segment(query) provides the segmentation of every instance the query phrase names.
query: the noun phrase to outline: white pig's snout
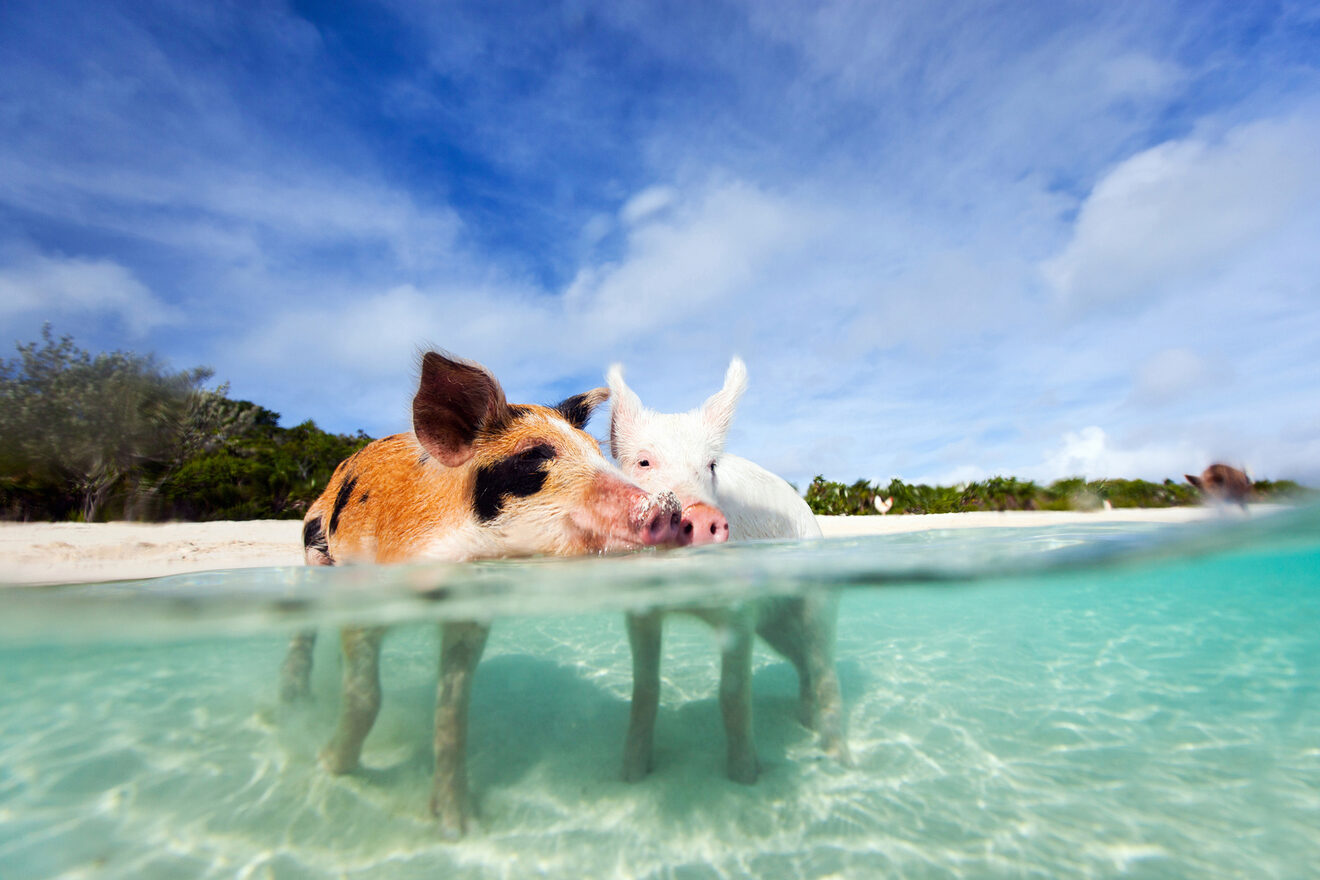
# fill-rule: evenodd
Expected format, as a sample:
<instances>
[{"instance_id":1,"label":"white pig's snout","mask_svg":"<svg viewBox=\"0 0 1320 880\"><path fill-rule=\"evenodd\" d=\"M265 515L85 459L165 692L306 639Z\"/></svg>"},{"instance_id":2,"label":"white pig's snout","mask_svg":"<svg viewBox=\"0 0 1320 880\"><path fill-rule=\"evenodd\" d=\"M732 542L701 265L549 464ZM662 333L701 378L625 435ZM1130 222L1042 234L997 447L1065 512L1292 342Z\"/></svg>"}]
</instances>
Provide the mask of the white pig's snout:
<instances>
[{"instance_id":1,"label":"white pig's snout","mask_svg":"<svg viewBox=\"0 0 1320 880\"><path fill-rule=\"evenodd\" d=\"M729 541L729 524L727 519L719 509L701 502L696 502L683 509L680 524L680 541L685 544L701 545L713 543L723 543Z\"/></svg>"}]
</instances>

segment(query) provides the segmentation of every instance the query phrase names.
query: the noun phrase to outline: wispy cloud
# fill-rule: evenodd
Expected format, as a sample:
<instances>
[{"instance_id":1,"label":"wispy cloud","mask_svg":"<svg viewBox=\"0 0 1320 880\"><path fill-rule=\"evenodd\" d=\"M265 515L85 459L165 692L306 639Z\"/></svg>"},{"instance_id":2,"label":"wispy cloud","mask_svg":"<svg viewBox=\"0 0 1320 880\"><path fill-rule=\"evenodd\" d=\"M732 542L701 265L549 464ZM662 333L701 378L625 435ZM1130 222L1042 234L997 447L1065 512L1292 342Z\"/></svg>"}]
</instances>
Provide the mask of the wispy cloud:
<instances>
[{"instance_id":1,"label":"wispy cloud","mask_svg":"<svg viewBox=\"0 0 1320 880\"><path fill-rule=\"evenodd\" d=\"M97 320L113 320L128 339L139 340L151 329L179 322L183 317L178 310L162 302L126 268L107 260L45 257L36 253L17 256L9 265L0 265L0 321L16 321L30 326L34 321L45 322L66 321L75 316L93 315Z\"/></svg>"}]
</instances>

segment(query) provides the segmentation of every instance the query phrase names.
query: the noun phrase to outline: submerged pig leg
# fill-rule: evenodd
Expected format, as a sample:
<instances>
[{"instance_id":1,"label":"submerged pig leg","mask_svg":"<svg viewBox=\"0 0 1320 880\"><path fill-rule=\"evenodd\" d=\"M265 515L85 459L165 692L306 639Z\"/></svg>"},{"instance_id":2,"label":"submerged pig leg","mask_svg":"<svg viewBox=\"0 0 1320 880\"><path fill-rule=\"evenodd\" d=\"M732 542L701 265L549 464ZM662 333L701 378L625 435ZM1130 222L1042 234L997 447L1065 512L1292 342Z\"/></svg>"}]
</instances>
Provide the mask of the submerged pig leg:
<instances>
[{"instance_id":1,"label":"submerged pig leg","mask_svg":"<svg viewBox=\"0 0 1320 880\"><path fill-rule=\"evenodd\" d=\"M661 613L656 610L640 614L630 613L626 615L626 620L633 661L633 690L629 726L625 743L623 763L623 779L629 782L640 781L653 767L653 741L660 691L660 662L662 631Z\"/></svg>"},{"instance_id":2,"label":"submerged pig leg","mask_svg":"<svg viewBox=\"0 0 1320 880\"><path fill-rule=\"evenodd\" d=\"M759 773L752 726L751 671L753 629L753 618L750 609L739 609L728 612L720 622L718 632L721 642L721 675L719 697L727 739L728 776L731 780L744 784L756 783Z\"/></svg>"},{"instance_id":3,"label":"submerged pig leg","mask_svg":"<svg viewBox=\"0 0 1320 880\"><path fill-rule=\"evenodd\" d=\"M851 758L846 739L844 710L833 650L837 617L838 594L831 592L814 592L802 599L801 618L804 635L805 661L809 679L810 699L822 749L845 766L851 765Z\"/></svg>"},{"instance_id":4,"label":"submerged pig leg","mask_svg":"<svg viewBox=\"0 0 1320 880\"><path fill-rule=\"evenodd\" d=\"M469 709L473 677L489 633L489 626L471 622L447 622L441 626L442 646L434 731L435 766L431 810L438 820L443 833L454 838L465 833L470 812L466 760L466 745Z\"/></svg>"},{"instance_id":5,"label":"submerged pig leg","mask_svg":"<svg viewBox=\"0 0 1320 880\"><path fill-rule=\"evenodd\" d=\"M375 721L380 708L381 692L379 673L380 650L385 627L346 627L341 630L341 642L344 659L341 705L337 728L330 742L321 751L322 764L333 774L345 774L357 768L363 744Z\"/></svg>"},{"instance_id":6,"label":"submerged pig leg","mask_svg":"<svg viewBox=\"0 0 1320 880\"><path fill-rule=\"evenodd\" d=\"M281 668L279 694L282 703L292 703L307 699L310 695L310 677L317 634L315 629L300 630L292 637L286 658ZM333 566L334 562L329 554L327 540L319 517L313 517L304 524L303 534L306 565L312 566Z\"/></svg>"},{"instance_id":7,"label":"submerged pig leg","mask_svg":"<svg viewBox=\"0 0 1320 880\"><path fill-rule=\"evenodd\" d=\"M313 652L317 636L315 628L296 632L291 639L289 648L280 672L279 698L282 703L294 703L307 699L310 695L310 677L312 668Z\"/></svg>"}]
</instances>

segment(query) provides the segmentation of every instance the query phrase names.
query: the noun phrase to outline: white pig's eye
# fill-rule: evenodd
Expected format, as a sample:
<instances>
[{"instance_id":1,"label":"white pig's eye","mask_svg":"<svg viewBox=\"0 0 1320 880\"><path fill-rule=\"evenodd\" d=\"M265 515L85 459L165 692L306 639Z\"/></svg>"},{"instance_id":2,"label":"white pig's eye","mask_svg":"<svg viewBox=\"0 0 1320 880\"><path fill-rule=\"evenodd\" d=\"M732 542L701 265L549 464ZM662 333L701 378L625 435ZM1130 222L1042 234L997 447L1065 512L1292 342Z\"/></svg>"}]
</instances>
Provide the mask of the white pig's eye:
<instances>
[{"instance_id":1,"label":"white pig's eye","mask_svg":"<svg viewBox=\"0 0 1320 880\"><path fill-rule=\"evenodd\" d=\"M716 461L711 461L708 466L710 471L713 477L715 475L716 465Z\"/></svg>"},{"instance_id":2,"label":"white pig's eye","mask_svg":"<svg viewBox=\"0 0 1320 880\"><path fill-rule=\"evenodd\" d=\"M650 465L649 460L643 459L638 462L638 467L648 468Z\"/></svg>"}]
</instances>

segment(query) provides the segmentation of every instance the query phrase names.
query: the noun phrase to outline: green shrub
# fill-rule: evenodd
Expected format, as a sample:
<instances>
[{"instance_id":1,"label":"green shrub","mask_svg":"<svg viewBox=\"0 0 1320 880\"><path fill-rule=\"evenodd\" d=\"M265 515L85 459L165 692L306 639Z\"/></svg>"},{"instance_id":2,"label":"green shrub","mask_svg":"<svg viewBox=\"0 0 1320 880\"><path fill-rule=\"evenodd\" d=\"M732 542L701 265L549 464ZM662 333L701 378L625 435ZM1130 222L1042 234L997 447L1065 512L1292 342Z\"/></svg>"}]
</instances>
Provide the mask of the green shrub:
<instances>
[{"instance_id":1,"label":"green shrub","mask_svg":"<svg viewBox=\"0 0 1320 880\"><path fill-rule=\"evenodd\" d=\"M1281 480L1277 481L1262 480L1253 482L1253 488L1259 499L1279 502L1303 500L1314 500L1318 494L1316 490L1303 486L1292 480Z\"/></svg>"}]
</instances>

